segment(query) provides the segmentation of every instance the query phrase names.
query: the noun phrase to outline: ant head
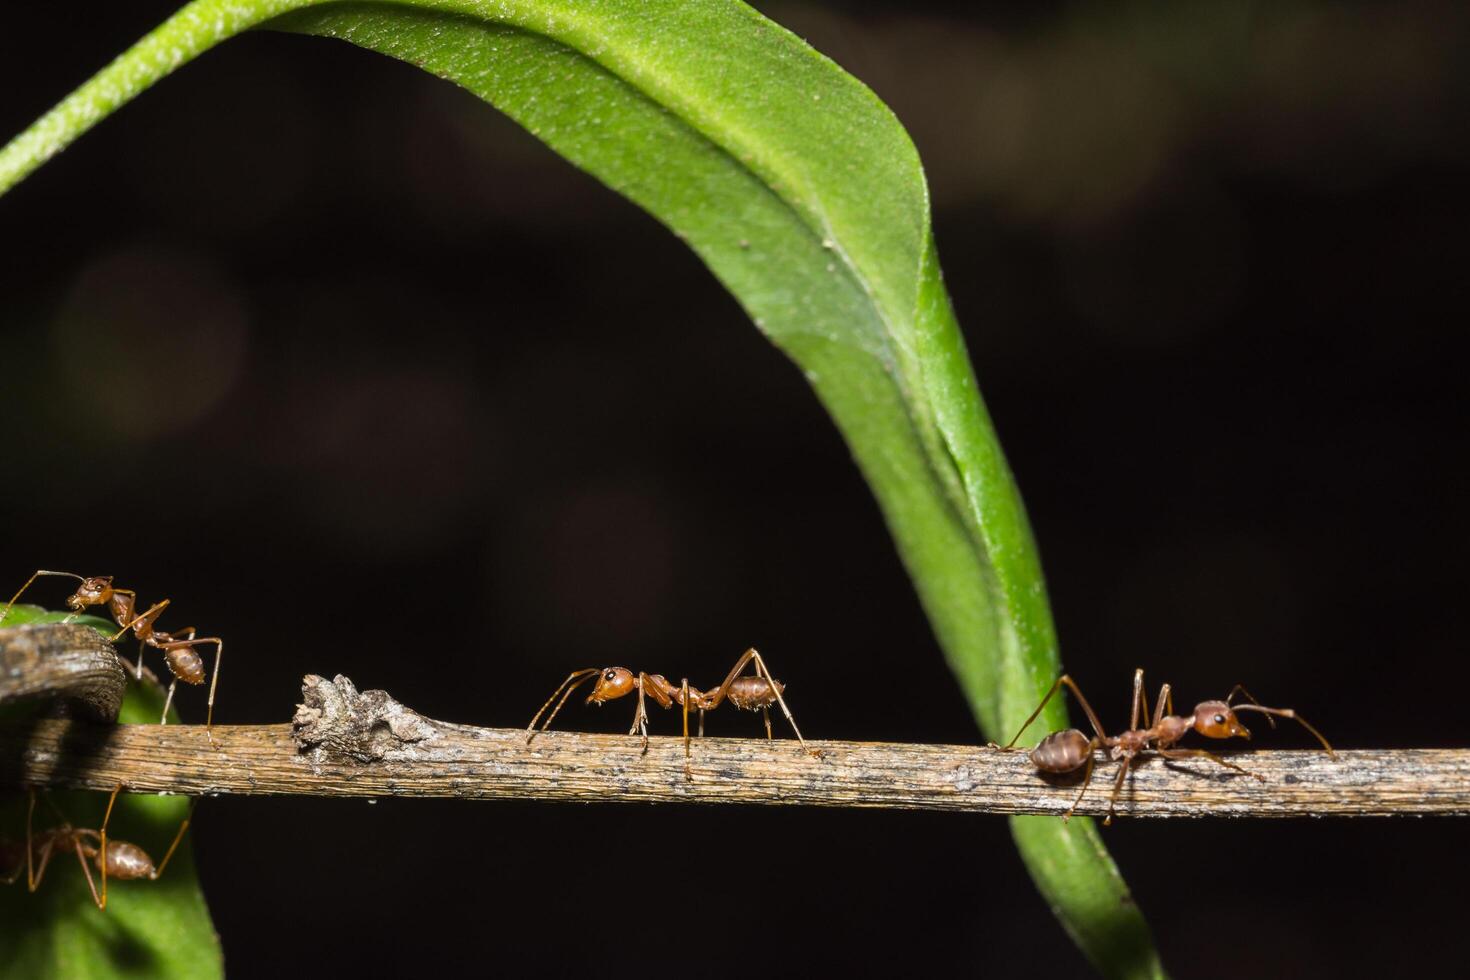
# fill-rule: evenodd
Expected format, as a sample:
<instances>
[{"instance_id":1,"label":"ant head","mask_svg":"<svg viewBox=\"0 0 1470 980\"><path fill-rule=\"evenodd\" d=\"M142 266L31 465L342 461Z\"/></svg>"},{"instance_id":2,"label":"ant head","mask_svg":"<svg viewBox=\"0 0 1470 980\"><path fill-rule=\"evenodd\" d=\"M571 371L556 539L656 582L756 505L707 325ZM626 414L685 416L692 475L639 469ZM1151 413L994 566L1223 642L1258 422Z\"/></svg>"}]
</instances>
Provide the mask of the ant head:
<instances>
[{"instance_id":1,"label":"ant head","mask_svg":"<svg viewBox=\"0 0 1470 980\"><path fill-rule=\"evenodd\" d=\"M87 606L105 603L111 598L113 590L111 586L112 576L84 578L77 590L67 601L68 607L75 611L80 611Z\"/></svg>"},{"instance_id":2,"label":"ant head","mask_svg":"<svg viewBox=\"0 0 1470 980\"><path fill-rule=\"evenodd\" d=\"M635 687L635 676L628 668L618 667L609 667L602 671L593 690L587 699L587 703L601 703L619 698L633 691Z\"/></svg>"},{"instance_id":3,"label":"ant head","mask_svg":"<svg viewBox=\"0 0 1470 980\"><path fill-rule=\"evenodd\" d=\"M1207 701L1196 706L1193 721L1195 730L1206 737L1223 739L1237 736L1249 740L1251 736L1249 731L1239 721L1235 713L1226 701Z\"/></svg>"}]
</instances>

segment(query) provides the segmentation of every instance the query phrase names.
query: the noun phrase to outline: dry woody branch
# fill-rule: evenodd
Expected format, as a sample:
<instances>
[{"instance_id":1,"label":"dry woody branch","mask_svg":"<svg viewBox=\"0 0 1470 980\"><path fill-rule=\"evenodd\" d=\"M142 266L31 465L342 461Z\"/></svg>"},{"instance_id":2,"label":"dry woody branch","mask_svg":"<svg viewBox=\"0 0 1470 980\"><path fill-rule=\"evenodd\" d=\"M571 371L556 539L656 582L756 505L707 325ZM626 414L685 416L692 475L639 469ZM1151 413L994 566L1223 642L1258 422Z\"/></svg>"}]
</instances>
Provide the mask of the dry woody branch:
<instances>
[{"instance_id":1,"label":"dry woody branch","mask_svg":"<svg viewBox=\"0 0 1470 980\"><path fill-rule=\"evenodd\" d=\"M0 787L45 786L201 795L221 794L565 800L583 802L732 803L943 810L983 813L1063 814L1071 806L1079 780L1039 775L1025 753L970 746L811 741L822 757L815 759L790 740L700 738L687 773L682 738L653 738L644 755L638 737L548 732L528 744L526 730L470 727L427 719L380 691L358 692L350 679L305 678L302 701L291 724L214 727L214 746L202 726L103 725L76 719L49 719L0 726ZM1470 814L1470 750L1382 750L1338 752L1336 760L1319 751L1249 751L1230 754L1231 760L1265 778L1263 782L1204 761L1142 757L1117 800L1120 817L1239 817L1455 815ZM1076 813L1100 815L1106 811L1108 790L1088 791ZM103 688L115 682L106 670L92 673ZM1108 774L1115 763L1099 762L1099 777ZM11 699L0 687L0 704Z\"/></svg>"}]
</instances>

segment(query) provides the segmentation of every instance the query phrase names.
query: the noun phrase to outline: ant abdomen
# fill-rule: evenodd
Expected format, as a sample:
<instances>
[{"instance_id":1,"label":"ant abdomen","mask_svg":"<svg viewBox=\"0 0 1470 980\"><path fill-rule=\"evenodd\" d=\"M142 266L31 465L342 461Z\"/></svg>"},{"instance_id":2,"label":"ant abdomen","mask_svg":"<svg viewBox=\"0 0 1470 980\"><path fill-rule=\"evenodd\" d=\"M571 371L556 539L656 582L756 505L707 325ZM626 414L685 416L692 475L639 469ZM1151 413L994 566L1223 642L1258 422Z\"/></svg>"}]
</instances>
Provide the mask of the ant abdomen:
<instances>
[{"instance_id":1,"label":"ant abdomen","mask_svg":"<svg viewBox=\"0 0 1470 980\"><path fill-rule=\"evenodd\" d=\"M151 859L139 846L123 841L109 839L106 849L106 874L110 877L125 880L131 880L154 877L156 873Z\"/></svg>"},{"instance_id":2,"label":"ant abdomen","mask_svg":"<svg viewBox=\"0 0 1470 980\"><path fill-rule=\"evenodd\" d=\"M737 709L754 711L769 707L777 701L777 693L785 690L780 681L772 681L760 676L743 676L732 682L727 693L728 698Z\"/></svg>"},{"instance_id":3,"label":"ant abdomen","mask_svg":"<svg viewBox=\"0 0 1470 980\"><path fill-rule=\"evenodd\" d=\"M1078 729L1070 729L1050 734L1043 739L1029 755L1033 763L1039 770L1054 773L1064 773L1073 771L1085 764L1093 748L1093 741Z\"/></svg>"},{"instance_id":4,"label":"ant abdomen","mask_svg":"<svg viewBox=\"0 0 1470 980\"><path fill-rule=\"evenodd\" d=\"M186 683L196 685L202 684L206 677L202 657L191 648L174 648L165 651L165 660L171 672Z\"/></svg>"}]
</instances>

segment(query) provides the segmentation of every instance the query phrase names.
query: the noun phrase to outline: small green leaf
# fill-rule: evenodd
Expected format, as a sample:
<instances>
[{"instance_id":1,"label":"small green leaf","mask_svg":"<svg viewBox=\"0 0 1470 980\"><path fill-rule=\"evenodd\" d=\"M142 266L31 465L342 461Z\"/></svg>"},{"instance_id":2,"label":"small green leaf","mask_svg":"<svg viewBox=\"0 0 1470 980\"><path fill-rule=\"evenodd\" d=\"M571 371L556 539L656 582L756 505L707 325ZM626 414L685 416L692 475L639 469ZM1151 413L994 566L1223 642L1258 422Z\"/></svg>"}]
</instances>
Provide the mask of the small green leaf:
<instances>
[{"instance_id":1,"label":"small green leaf","mask_svg":"<svg viewBox=\"0 0 1470 980\"><path fill-rule=\"evenodd\" d=\"M100 617L63 611L49 610L39 606L19 603L12 606L9 612L0 623L0 628L11 628L25 625L67 623L90 627L111 641L118 628L115 623Z\"/></svg>"}]
</instances>

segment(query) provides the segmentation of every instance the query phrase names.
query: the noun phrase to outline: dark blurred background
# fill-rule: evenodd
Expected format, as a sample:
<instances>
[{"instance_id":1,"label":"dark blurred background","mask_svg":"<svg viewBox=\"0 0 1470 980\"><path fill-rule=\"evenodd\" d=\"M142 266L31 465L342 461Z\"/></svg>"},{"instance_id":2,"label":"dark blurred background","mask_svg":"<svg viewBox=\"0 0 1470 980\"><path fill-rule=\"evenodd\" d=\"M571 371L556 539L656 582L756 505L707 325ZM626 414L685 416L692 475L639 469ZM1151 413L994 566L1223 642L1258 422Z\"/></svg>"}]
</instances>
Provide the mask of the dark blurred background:
<instances>
[{"instance_id":1,"label":"dark blurred background","mask_svg":"<svg viewBox=\"0 0 1470 980\"><path fill-rule=\"evenodd\" d=\"M801 378L673 236L467 94L405 65L334 42L261 32L231 42L165 81L0 200L1 588L39 566L108 574L230 642L217 707L222 723L285 721L305 672L344 673L437 719L521 726L571 667L617 663L712 681L751 643L766 652L808 736L972 743L979 740L850 455ZM1467 477L1459 337L1468 307L1460 242L1470 212L1466 11L1462 4L1128 3L945 6L875 3L758 5L873 87L908 127L929 170L940 254L982 385L1035 522L1068 668L1113 725L1123 719L1135 665L1192 704L1244 680L1266 703L1296 706L1341 747L1462 745ZM235 976L281 969L369 973L614 972L883 974L948 969L1022 977L1088 972L1030 884L1001 819L931 814L233 798L202 805L195 838L202 878ZM1379 975L1437 962L1464 919L1453 888L1470 870L1461 822L1122 822L1104 834L1178 975ZM10 10L0 50L0 136L10 136L168 14L171 3ZM568 708L558 726L622 732L632 708ZM714 716L711 734L759 734L751 716ZM294 897L306 891L336 896L303 919ZM1305 733L1286 727L1261 742L1306 748ZM68 590L53 580L30 597L58 605ZM202 721L203 694L189 690L181 709ZM780 954L751 951L762 926Z\"/></svg>"}]
</instances>

